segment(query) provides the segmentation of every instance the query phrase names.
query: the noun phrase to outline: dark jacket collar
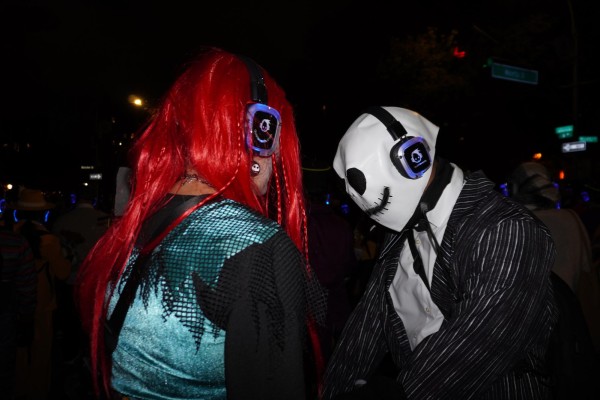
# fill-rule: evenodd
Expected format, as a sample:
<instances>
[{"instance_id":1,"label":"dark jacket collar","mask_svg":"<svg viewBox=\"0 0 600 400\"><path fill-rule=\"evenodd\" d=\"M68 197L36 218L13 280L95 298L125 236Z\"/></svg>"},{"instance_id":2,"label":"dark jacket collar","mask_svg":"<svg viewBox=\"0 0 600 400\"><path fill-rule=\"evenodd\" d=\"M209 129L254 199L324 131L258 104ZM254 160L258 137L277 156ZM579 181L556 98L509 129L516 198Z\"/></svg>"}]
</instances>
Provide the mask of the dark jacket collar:
<instances>
[{"instance_id":1,"label":"dark jacket collar","mask_svg":"<svg viewBox=\"0 0 600 400\"><path fill-rule=\"evenodd\" d=\"M477 202L481 200L482 193L494 191L494 183L488 179L482 171L476 171L466 174L466 182L459 196L450 216L448 223L449 226L453 225L460 221L466 216L472 212L473 205ZM385 234L380 253L379 258L383 258L391 249L396 248L402 243L401 238L405 231L399 232L387 230Z\"/></svg>"}]
</instances>

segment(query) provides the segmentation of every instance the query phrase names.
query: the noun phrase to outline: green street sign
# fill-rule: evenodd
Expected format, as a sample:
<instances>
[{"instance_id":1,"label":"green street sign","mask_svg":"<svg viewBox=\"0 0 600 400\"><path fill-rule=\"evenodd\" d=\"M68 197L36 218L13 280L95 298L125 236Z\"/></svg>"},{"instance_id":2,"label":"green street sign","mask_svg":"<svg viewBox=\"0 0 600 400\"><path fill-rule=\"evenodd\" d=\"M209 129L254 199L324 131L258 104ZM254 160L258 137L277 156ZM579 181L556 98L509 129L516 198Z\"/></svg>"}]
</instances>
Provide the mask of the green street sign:
<instances>
[{"instance_id":1,"label":"green street sign","mask_svg":"<svg viewBox=\"0 0 600 400\"><path fill-rule=\"evenodd\" d=\"M538 71L536 70L527 69L493 62L491 64L491 76L494 78L530 84L536 85L538 82Z\"/></svg>"},{"instance_id":2,"label":"green street sign","mask_svg":"<svg viewBox=\"0 0 600 400\"><path fill-rule=\"evenodd\" d=\"M573 125L566 125L564 126L556 127L555 129L555 133L558 134L569 133L573 133L574 127Z\"/></svg>"},{"instance_id":3,"label":"green street sign","mask_svg":"<svg viewBox=\"0 0 600 400\"><path fill-rule=\"evenodd\" d=\"M560 139L564 139L573 137L574 128L573 125L567 125L563 126L557 127L555 129L555 133L558 137Z\"/></svg>"},{"instance_id":4,"label":"green street sign","mask_svg":"<svg viewBox=\"0 0 600 400\"><path fill-rule=\"evenodd\" d=\"M582 142L593 143L598 143L598 136L579 136L578 139L578 141Z\"/></svg>"}]
</instances>

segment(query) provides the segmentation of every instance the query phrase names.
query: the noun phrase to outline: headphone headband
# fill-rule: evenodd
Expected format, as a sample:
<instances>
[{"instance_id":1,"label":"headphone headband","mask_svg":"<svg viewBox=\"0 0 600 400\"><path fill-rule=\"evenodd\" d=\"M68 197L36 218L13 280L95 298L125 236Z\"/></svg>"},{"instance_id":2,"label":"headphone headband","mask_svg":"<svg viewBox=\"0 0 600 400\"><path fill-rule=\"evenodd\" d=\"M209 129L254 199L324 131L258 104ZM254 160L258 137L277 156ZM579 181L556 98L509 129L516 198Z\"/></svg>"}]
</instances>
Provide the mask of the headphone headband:
<instances>
[{"instance_id":1,"label":"headphone headband","mask_svg":"<svg viewBox=\"0 0 600 400\"><path fill-rule=\"evenodd\" d=\"M251 93L251 97L252 101L257 103L268 104L268 97L263 75L259 66L251 59L245 56L239 55L237 56L246 64L248 71L250 75Z\"/></svg>"},{"instance_id":2,"label":"headphone headband","mask_svg":"<svg viewBox=\"0 0 600 400\"><path fill-rule=\"evenodd\" d=\"M380 106L372 106L367 108L364 112L368 113L373 115L381 121L392 136L396 140L397 140L409 134L408 133L402 124L396 119L395 119L391 113Z\"/></svg>"}]
</instances>

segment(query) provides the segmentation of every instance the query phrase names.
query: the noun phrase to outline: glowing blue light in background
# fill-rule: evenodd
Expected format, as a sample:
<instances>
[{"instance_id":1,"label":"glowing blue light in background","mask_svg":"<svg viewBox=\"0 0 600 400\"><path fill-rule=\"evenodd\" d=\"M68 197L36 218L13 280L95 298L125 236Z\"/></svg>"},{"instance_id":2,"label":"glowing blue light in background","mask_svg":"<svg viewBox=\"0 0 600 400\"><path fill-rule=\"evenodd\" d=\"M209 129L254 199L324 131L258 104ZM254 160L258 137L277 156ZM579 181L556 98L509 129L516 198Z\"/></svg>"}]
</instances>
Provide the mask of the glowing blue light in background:
<instances>
[{"instance_id":1,"label":"glowing blue light in background","mask_svg":"<svg viewBox=\"0 0 600 400\"><path fill-rule=\"evenodd\" d=\"M562 209L561 200L557 200L555 206L556 209ZM560 188L558 183L556 182L552 182L553 186L560 191Z\"/></svg>"},{"instance_id":2,"label":"glowing blue light in background","mask_svg":"<svg viewBox=\"0 0 600 400\"><path fill-rule=\"evenodd\" d=\"M581 197L584 202L589 202L590 200L590 196L588 192L586 191L582 191L581 193Z\"/></svg>"},{"instance_id":3,"label":"glowing blue light in background","mask_svg":"<svg viewBox=\"0 0 600 400\"><path fill-rule=\"evenodd\" d=\"M344 215L348 215L350 212L350 208L348 204L343 203L342 205L341 203L341 210Z\"/></svg>"}]
</instances>

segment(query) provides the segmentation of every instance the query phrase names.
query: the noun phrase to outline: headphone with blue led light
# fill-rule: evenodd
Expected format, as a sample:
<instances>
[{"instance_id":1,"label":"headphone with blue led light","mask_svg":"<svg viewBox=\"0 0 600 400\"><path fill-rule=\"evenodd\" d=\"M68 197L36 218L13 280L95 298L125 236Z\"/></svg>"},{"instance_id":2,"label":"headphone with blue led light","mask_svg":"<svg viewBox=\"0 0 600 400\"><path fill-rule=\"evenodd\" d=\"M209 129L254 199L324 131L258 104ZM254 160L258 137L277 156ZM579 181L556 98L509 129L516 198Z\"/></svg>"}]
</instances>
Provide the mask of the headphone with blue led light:
<instances>
[{"instance_id":1,"label":"headphone with blue led light","mask_svg":"<svg viewBox=\"0 0 600 400\"><path fill-rule=\"evenodd\" d=\"M48 223L50 215L50 210L45 210L43 216L43 221L46 225ZM13 215L13 221L16 223L20 221L20 220L17 214L18 212L18 210L13 210L12 217Z\"/></svg>"},{"instance_id":2,"label":"headphone with blue led light","mask_svg":"<svg viewBox=\"0 0 600 400\"><path fill-rule=\"evenodd\" d=\"M249 58L244 56L237 55L246 65L250 76L250 82L251 86L250 91L252 103L247 105L246 110L245 134L247 147L257 155L263 157L271 156L278 146L281 126L281 119L280 114L276 109L269 106L267 91L263 76L259 65Z\"/></svg>"},{"instance_id":3,"label":"headphone with blue led light","mask_svg":"<svg viewBox=\"0 0 600 400\"><path fill-rule=\"evenodd\" d=\"M390 152L390 157L393 164L401 175L409 179L418 179L422 177L427 170L431 167L432 163L429 146L423 137L408 136L408 133L402 124L389 112L380 106L373 106L366 109L364 112L373 115L382 122L394 140L399 140L392 148Z\"/></svg>"}]
</instances>

